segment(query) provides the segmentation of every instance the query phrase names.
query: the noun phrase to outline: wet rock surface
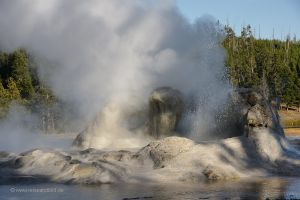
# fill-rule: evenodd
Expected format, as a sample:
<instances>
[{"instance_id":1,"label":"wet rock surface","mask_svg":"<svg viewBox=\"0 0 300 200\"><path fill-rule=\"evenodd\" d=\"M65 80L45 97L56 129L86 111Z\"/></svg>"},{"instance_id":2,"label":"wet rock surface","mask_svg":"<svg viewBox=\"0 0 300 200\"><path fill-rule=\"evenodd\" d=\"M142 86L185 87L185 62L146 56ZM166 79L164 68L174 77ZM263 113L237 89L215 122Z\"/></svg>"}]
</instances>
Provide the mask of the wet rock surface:
<instances>
[{"instance_id":1,"label":"wet rock surface","mask_svg":"<svg viewBox=\"0 0 300 200\"><path fill-rule=\"evenodd\" d=\"M259 132L259 137L251 139L244 136L213 142L203 143L198 144L186 138L176 137L168 137L153 142L138 151L105 151L93 149L89 149L82 151L72 151L66 152L38 149L12 156L6 160L1 160L0 165L0 175L6 182L16 180L18 176L22 181L26 176L29 180L35 178L40 180L63 183L72 183L95 184L129 182L127 183L147 182L151 183L156 182L199 182L207 180L217 181L258 176L268 176L272 174L299 176L300 170L300 154L292 150L285 142L284 138L276 137L272 137L271 132Z\"/></svg>"},{"instance_id":2,"label":"wet rock surface","mask_svg":"<svg viewBox=\"0 0 300 200\"><path fill-rule=\"evenodd\" d=\"M168 136L172 135L176 128L183 113L184 108L183 97L179 91L169 87L162 87L158 88L151 93L149 100L149 134L156 138L159 138L163 136Z\"/></svg>"},{"instance_id":3,"label":"wet rock surface","mask_svg":"<svg viewBox=\"0 0 300 200\"><path fill-rule=\"evenodd\" d=\"M244 133L247 137L251 137L251 135L255 133L254 129L258 127L263 128L267 130L275 133L284 136L283 130L280 124L280 121L278 113L275 107L271 105L271 103L258 92L252 89L248 89L243 88L235 91L238 95L238 102L239 106L240 114L244 119L242 123L244 127Z\"/></svg>"}]
</instances>

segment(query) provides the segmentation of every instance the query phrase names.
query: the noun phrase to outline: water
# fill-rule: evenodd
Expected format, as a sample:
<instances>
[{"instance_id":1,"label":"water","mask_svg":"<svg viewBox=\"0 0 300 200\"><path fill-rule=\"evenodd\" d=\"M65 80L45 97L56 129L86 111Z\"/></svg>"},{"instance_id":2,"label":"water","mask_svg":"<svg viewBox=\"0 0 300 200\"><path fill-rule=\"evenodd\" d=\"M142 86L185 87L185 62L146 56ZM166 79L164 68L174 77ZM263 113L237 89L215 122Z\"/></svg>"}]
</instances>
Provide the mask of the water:
<instances>
[{"instance_id":1,"label":"water","mask_svg":"<svg viewBox=\"0 0 300 200\"><path fill-rule=\"evenodd\" d=\"M202 199L283 199L300 199L300 178L278 177L265 178L243 181L242 180L210 183L197 184L188 186L184 185L154 185L142 184L136 185L132 184L112 185L105 185L87 186L79 185L49 184L31 184L23 185L19 184L11 185L4 185L0 186L0 199L15 200L39 200L44 199L48 200L53 199L74 200L72 199L115 200L127 200L140 199L147 200L183 200L187 199L191 200Z\"/></svg>"}]
</instances>

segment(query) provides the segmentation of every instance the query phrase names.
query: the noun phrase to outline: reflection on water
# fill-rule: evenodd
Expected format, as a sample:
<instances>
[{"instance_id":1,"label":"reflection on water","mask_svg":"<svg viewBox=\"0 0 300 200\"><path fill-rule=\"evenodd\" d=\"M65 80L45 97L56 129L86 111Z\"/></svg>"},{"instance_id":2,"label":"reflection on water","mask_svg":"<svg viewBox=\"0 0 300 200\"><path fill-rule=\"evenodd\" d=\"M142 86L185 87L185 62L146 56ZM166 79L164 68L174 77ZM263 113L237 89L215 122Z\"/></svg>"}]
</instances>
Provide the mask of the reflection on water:
<instances>
[{"instance_id":1,"label":"reflection on water","mask_svg":"<svg viewBox=\"0 0 300 200\"><path fill-rule=\"evenodd\" d=\"M116 185L107 185L87 186L73 185L51 184L11 185L4 185L0 186L0 199L16 200L29 199L35 200L46 199L58 199L69 200L73 199L114 200L146 199L151 200L182 200L187 199L191 200L198 199L279 199L300 199L300 178L272 177L274 178L265 178L248 181L231 181L211 183L199 184L191 186L181 185L150 185L144 184L134 185L130 184Z\"/></svg>"}]
</instances>

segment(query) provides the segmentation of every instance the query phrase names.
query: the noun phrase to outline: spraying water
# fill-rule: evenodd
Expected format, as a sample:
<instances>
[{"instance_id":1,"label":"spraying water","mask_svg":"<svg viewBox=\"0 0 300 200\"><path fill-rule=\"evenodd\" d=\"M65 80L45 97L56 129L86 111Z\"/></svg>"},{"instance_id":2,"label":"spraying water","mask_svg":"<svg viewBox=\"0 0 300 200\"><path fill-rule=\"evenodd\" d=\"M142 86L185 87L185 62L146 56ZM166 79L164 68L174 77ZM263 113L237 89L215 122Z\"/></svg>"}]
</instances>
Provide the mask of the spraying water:
<instances>
[{"instance_id":1,"label":"spraying water","mask_svg":"<svg viewBox=\"0 0 300 200\"><path fill-rule=\"evenodd\" d=\"M101 1L95 0L69 0L65 1L53 0L2 0L0 4L0 45L1 49L10 51L20 47L26 48L38 58L38 71L40 78L48 84L59 98L73 106L78 111L82 126L78 130L83 130L87 124L97 116L101 119L91 137L98 136L99 140L95 140L93 146L107 147L112 146L138 146L139 140L142 145L146 141L144 137L139 138L130 128L132 121L130 117L147 107L149 94L157 87L168 86L179 90L193 106L185 115L182 122L183 129L189 137L196 139L208 137L217 112L226 103L231 86L224 79L225 70L224 66L225 52L220 43L223 38L222 32L216 21L212 17L204 16L191 25L179 11L174 0L163 1L149 0L143 2L136 0L124 2L120 0Z\"/></svg>"}]
</instances>

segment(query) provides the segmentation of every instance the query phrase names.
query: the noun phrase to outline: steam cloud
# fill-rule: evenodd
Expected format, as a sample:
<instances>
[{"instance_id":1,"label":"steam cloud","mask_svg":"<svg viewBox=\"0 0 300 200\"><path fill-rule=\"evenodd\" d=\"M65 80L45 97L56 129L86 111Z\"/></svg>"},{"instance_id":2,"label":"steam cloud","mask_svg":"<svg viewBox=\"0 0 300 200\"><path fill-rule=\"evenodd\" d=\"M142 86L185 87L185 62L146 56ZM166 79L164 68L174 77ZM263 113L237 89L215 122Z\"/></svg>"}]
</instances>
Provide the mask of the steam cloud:
<instances>
[{"instance_id":1,"label":"steam cloud","mask_svg":"<svg viewBox=\"0 0 300 200\"><path fill-rule=\"evenodd\" d=\"M198 112L187 115L184 121L191 124L190 137L198 137L209 130L208 125L212 115L226 100L230 85L223 80L224 70L225 51L220 45L223 35L213 18L208 16L200 18L193 24L189 23L179 12L175 1L137 0L124 1L120 0L63 0L0 0L0 49L11 51L20 47L26 48L34 55L39 57L38 69L39 75L50 86L57 96L77 109L83 125L92 119L109 104L121 113L147 105L148 96L153 89L162 86L169 86L180 90L187 97L193 96L198 103ZM122 120L114 120L109 123L122 127ZM103 133L108 135L113 133Z\"/></svg>"}]
</instances>

